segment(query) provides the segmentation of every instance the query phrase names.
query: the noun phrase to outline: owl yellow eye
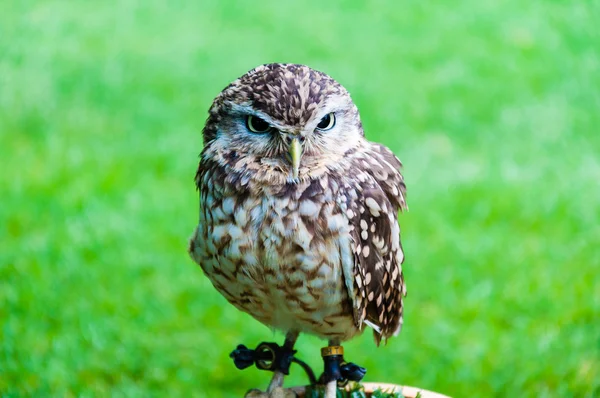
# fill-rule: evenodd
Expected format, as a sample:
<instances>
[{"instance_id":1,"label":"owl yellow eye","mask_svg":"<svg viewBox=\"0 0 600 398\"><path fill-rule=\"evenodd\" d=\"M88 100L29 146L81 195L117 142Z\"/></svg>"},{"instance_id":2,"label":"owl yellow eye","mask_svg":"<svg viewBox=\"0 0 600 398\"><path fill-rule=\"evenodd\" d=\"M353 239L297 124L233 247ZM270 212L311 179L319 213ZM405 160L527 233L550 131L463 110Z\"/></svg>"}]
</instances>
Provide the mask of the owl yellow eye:
<instances>
[{"instance_id":1,"label":"owl yellow eye","mask_svg":"<svg viewBox=\"0 0 600 398\"><path fill-rule=\"evenodd\" d=\"M246 121L247 128L252 132L257 133L264 133L270 130L271 126L267 122L260 118L255 116L249 115L248 114Z\"/></svg>"},{"instance_id":2,"label":"owl yellow eye","mask_svg":"<svg viewBox=\"0 0 600 398\"><path fill-rule=\"evenodd\" d=\"M319 130L324 131L332 129L335 125L336 120L335 118L335 114L333 113L329 113L323 117L317 126L318 131Z\"/></svg>"}]
</instances>

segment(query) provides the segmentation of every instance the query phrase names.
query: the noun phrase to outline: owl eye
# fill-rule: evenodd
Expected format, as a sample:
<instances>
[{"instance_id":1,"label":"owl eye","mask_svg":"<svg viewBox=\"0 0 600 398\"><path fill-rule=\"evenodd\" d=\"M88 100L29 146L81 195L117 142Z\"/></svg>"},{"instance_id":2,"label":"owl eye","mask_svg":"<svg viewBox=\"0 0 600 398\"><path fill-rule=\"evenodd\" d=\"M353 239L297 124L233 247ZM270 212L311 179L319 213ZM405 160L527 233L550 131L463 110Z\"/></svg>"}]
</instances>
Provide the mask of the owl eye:
<instances>
[{"instance_id":1,"label":"owl eye","mask_svg":"<svg viewBox=\"0 0 600 398\"><path fill-rule=\"evenodd\" d=\"M247 128L252 132L257 133L264 133L270 130L271 128L270 124L268 123L264 120L258 117L250 115L248 115L246 121Z\"/></svg>"},{"instance_id":2,"label":"owl eye","mask_svg":"<svg viewBox=\"0 0 600 398\"><path fill-rule=\"evenodd\" d=\"M329 113L323 117L317 126L317 129L322 131L326 131L332 129L335 125L336 120L335 118L335 114L333 113Z\"/></svg>"}]
</instances>

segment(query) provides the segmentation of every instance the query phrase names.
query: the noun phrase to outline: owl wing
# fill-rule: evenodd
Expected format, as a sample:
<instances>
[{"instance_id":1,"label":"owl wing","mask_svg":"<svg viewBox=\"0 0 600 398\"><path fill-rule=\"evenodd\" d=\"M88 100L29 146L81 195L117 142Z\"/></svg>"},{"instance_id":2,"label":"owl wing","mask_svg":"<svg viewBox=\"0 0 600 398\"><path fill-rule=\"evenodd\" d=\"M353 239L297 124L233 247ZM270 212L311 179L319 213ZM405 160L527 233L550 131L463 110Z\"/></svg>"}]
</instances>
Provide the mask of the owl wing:
<instances>
[{"instance_id":1,"label":"owl wing","mask_svg":"<svg viewBox=\"0 0 600 398\"><path fill-rule=\"evenodd\" d=\"M368 144L367 151L358 151L352 155L352 179L342 191L345 211L350 224L351 242L354 260L352 265L343 267L347 287L353 303L355 320L358 326L365 323L374 329L374 337L377 344L399 332L402 322L403 298L406 293L401 265L404 257L400 241L400 231L397 219L398 211L406 208L405 197L406 187L400 171L401 163L391 151L385 147L377 144Z\"/></svg>"}]
</instances>

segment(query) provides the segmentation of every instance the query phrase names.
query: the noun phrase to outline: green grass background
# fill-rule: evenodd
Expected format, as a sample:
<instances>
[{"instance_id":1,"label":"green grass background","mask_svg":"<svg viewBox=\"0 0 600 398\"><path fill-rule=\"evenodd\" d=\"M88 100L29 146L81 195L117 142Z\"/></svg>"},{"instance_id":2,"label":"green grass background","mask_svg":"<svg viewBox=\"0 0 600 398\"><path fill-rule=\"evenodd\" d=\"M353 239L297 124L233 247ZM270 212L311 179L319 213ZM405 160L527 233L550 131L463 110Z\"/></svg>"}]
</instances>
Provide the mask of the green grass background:
<instances>
[{"instance_id":1,"label":"green grass background","mask_svg":"<svg viewBox=\"0 0 600 398\"><path fill-rule=\"evenodd\" d=\"M414 385L455 396L600 397L600 50L600 1L376 1L236 2L214 1L9 1L1 3L0 22L0 386L1 396L240 396L250 387L265 387L270 374L253 369L236 371L227 356L234 346L283 338L227 304L187 256L186 246L197 219L198 200L193 180L201 145L201 131L211 99L232 80L258 64L276 61L303 63L331 74L350 90L361 111L368 138L388 145L404 161L410 212L401 216L409 295L406 301L405 327L400 336L377 350L369 333L345 345L348 358L368 368L367 380ZM320 369L319 340L305 335L298 344L301 356ZM288 384L304 383L302 372L296 367Z\"/></svg>"}]
</instances>

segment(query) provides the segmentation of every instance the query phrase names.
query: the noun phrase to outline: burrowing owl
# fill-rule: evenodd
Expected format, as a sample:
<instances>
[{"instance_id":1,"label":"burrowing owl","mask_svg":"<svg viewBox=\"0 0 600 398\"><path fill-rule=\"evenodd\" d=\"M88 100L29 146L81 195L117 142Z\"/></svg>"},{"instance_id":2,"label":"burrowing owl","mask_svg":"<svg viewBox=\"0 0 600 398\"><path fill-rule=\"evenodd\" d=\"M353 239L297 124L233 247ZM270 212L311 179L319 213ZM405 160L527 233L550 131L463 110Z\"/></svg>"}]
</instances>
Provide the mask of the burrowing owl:
<instances>
[{"instance_id":1,"label":"burrowing owl","mask_svg":"<svg viewBox=\"0 0 600 398\"><path fill-rule=\"evenodd\" d=\"M403 259L397 215L398 211L405 208L405 184L400 171L401 163L388 148L365 139L358 110L346 89L330 77L303 65L285 64L268 64L253 69L224 89L215 99L203 132L204 146L195 180L200 193L200 220L188 250L218 291L233 305L270 327L293 333L309 333L334 342L346 341L362 332L365 324L373 328L376 344L398 332L402 323L403 299L406 292L401 266Z\"/></svg>"}]
</instances>

